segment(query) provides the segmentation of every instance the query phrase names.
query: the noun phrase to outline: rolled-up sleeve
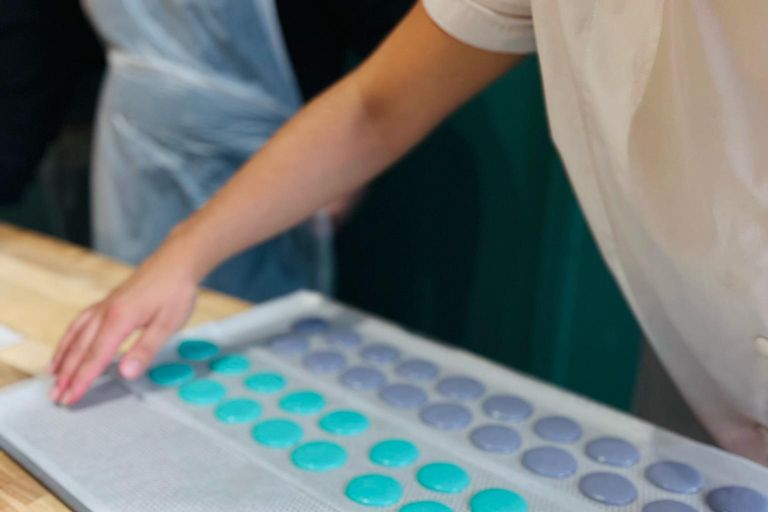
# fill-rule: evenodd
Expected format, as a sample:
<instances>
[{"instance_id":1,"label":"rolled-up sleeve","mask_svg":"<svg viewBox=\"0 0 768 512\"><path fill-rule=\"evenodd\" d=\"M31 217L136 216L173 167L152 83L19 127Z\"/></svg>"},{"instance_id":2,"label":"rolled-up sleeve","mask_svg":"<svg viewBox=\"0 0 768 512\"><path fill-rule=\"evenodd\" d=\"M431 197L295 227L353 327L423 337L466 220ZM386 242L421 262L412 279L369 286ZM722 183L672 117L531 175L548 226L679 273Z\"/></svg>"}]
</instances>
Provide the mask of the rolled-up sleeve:
<instances>
[{"instance_id":1,"label":"rolled-up sleeve","mask_svg":"<svg viewBox=\"0 0 768 512\"><path fill-rule=\"evenodd\" d=\"M535 42L530 0L422 0L425 9L434 22L453 37L467 44L490 51L510 53L529 53L535 51Z\"/></svg>"}]
</instances>

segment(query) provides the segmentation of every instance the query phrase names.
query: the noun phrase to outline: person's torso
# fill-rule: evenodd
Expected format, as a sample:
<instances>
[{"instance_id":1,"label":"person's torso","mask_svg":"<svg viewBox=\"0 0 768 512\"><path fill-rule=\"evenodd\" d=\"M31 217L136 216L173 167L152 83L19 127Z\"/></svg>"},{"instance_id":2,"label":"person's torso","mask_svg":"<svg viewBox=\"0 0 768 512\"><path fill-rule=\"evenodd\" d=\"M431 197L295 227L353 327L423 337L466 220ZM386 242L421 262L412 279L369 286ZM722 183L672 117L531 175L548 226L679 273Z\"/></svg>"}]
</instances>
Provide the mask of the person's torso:
<instances>
[{"instance_id":1,"label":"person's torso","mask_svg":"<svg viewBox=\"0 0 768 512\"><path fill-rule=\"evenodd\" d=\"M602 251L654 345L687 398L722 443L732 443L730 429L756 422L768 426L768 358L755 338L768 335L768 175L761 167L768 149L762 142L768 134L768 54L761 50L761 39L768 31L768 11L756 0L730 5L724 3L651 1L626 3L549 1L533 2L533 14L553 136Z\"/></svg>"}]
</instances>

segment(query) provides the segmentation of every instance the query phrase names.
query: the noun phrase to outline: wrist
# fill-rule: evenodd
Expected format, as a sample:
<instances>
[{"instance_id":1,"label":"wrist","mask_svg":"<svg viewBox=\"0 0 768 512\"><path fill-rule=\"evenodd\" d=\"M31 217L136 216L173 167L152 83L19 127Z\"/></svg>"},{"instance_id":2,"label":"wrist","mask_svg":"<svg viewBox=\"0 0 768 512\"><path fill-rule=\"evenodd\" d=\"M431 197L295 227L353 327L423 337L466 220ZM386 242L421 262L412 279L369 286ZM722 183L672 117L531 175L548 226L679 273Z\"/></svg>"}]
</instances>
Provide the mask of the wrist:
<instances>
[{"instance_id":1,"label":"wrist","mask_svg":"<svg viewBox=\"0 0 768 512\"><path fill-rule=\"evenodd\" d=\"M172 229L156 256L172 264L182 275L184 279L192 281L197 285L213 270L214 265L210 256L206 251L211 245L206 245L204 237L185 220Z\"/></svg>"}]
</instances>

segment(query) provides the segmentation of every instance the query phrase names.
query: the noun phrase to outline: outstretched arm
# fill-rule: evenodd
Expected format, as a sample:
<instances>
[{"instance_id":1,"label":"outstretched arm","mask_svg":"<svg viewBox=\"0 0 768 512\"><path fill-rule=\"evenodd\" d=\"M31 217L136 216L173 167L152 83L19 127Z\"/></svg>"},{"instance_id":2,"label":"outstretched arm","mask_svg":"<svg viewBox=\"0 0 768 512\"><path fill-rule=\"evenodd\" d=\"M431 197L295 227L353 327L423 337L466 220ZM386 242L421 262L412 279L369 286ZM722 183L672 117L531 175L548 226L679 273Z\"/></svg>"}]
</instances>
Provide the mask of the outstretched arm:
<instances>
[{"instance_id":1,"label":"outstretched arm","mask_svg":"<svg viewBox=\"0 0 768 512\"><path fill-rule=\"evenodd\" d=\"M357 69L300 111L219 191L205 207L178 226L158 250L144 262L129 279L102 301L85 310L64 334L50 367L58 377L50 398L69 405L78 401L113 358L122 342L137 329L142 334L121 361L120 372L127 378L139 377L164 341L185 323L194 303L196 286L205 275L227 258L296 224L336 198L363 185L408 151L447 115L510 68L521 56L488 52L468 46L452 38L434 24L418 3L375 53Z\"/></svg>"}]
</instances>

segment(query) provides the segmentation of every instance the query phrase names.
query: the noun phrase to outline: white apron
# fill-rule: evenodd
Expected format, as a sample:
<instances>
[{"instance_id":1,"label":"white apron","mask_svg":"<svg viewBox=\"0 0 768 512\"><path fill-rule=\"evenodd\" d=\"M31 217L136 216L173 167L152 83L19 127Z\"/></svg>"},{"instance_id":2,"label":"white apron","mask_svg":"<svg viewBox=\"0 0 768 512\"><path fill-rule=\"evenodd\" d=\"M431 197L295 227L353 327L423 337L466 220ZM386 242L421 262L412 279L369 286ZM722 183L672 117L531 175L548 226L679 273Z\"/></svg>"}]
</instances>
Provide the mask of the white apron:
<instances>
[{"instance_id":1,"label":"white apron","mask_svg":"<svg viewBox=\"0 0 768 512\"><path fill-rule=\"evenodd\" d=\"M96 250L136 265L151 253L175 225L200 208L234 173L303 103L282 37L273 0L84 0L85 8L108 47L108 70L99 105L93 175L93 225ZM222 264L203 284L256 302L308 286L329 293L332 279L331 227L326 215L320 214L306 223Z\"/></svg>"}]
</instances>

